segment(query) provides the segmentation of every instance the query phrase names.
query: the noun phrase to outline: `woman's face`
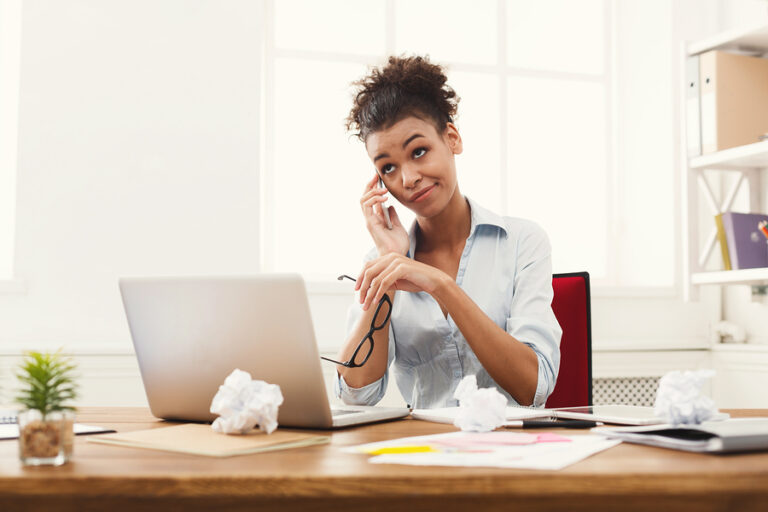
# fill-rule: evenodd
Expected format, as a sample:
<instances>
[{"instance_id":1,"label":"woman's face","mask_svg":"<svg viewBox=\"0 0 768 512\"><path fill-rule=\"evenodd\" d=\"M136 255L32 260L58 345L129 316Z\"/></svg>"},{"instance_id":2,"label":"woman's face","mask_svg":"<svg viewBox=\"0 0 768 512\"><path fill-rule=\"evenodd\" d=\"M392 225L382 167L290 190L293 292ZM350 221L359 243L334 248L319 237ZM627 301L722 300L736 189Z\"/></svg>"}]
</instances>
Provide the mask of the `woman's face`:
<instances>
[{"instance_id":1,"label":"woman's face","mask_svg":"<svg viewBox=\"0 0 768 512\"><path fill-rule=\"evenodd\" d=\"M432 123L415 117L407 117L388 128L371 133L366 140L366 149L384 183L392 196L420 217L431 217L443 211L457 189L456 169L454 156L462 152L462 144L460 136L455 126L449 122L442 134L438 132Z\"/></svg>"}]
</instances>

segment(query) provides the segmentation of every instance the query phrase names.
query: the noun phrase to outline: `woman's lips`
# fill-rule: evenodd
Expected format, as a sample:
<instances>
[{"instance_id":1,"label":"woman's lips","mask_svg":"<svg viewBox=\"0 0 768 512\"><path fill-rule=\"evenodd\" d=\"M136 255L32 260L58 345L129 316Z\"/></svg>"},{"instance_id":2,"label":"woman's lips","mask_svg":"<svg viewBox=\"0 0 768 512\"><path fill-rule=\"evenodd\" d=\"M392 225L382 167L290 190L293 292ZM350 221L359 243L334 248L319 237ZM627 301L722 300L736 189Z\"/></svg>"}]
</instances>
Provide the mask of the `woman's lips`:
<instances>
[{"instance_id":1,"label":"woman's lips","mask_svg":"<svg viewBox=\"0 0 768 512\"><path fill-rule=\"evenodd\" d=\"M436 183L420 191L411 198L411 202L418 202L423 200L427 198L432 192L436 186Z\"/></svg>"}]
</instances>

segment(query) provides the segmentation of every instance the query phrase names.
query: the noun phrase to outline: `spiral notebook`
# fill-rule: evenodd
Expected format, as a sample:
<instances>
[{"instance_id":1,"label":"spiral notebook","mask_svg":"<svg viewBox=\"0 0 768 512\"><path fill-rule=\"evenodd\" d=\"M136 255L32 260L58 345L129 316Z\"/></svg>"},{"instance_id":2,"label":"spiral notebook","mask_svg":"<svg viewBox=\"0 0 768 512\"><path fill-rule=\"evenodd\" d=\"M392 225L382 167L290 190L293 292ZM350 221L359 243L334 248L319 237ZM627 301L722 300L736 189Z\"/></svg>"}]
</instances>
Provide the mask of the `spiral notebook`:
<instances>
[{"instance_id":1,"label":"spiral notebook","mask_svg":"<svg viewBox=\"0 0 768 512\"><path fill-rule=\"evenodd\" d=\"M0 409L0 440L15 439L19 437L19 432L17 422L17 411L9 409L6 410ZM75 423L73 428L75 435L81 435L101 433L108 433L115 432L114 430L98 426Z\"/></svg>"},{"instance_id":2,"label":"spiral notebook","mask_svg":"<svg viewBox=\"0 0 768 512\"><path fill-rule=\"evenodd\" d=\"M5 409L0 409L0 425L9 424L15 424L17 420L17 413L15 410Z\"/></svg>"}]
</instances>

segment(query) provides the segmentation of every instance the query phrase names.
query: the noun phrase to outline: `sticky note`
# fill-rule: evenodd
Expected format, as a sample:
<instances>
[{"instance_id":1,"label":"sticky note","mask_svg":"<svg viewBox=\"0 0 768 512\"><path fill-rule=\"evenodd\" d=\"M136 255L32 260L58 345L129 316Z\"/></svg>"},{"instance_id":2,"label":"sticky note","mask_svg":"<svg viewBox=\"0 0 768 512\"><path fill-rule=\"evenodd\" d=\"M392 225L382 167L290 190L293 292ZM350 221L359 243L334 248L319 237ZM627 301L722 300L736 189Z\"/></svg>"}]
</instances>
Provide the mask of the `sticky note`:
<instances>
[{"instance_id":1,"label":"sticky note","mask_svg":"<svg viewBox=\"0 0 768 512\"><path fill-rule=\"evenodd\" d=\"M365 452L371 455L394 454L422 453L431 452L436 452L437 450L430 446L392 446L390 447L383 447L367 451Z\"/></svg>"},{"instance_id":2,"label":"sticky note","mask_svg":"<svg viewBox=\"0 0 768 512\"><path fill-rule=\"evenodd\" d=\"M543 443L544 442L570 442L572 439L553 433L542 433L537 435L537 442Z\"/></svg>"}]
</instances>

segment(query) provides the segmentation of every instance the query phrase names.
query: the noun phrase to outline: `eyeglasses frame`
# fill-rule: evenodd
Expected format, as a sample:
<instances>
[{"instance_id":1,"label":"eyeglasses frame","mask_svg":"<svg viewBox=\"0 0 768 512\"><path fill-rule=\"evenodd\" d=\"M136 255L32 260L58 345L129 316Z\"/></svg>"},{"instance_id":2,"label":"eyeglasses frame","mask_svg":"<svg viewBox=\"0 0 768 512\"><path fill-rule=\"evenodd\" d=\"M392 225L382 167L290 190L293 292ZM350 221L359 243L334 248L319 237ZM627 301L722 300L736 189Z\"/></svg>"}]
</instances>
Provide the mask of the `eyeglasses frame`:
<instances>
[{"instance_id":1,"label":"eyeglasses frame","mask_svg":"<svg viewBox=\"0 0 768 512\"><path fill-rule=\"evenodd\" d=\"M388 295L385 293L379 301L371 321L370 327L367 333L359 343L349 360L345 362L338 361L325 357L321 356L321 359L349 368L356 368L361 367L366 364L373 351L374 345L374 341L373 336L374 332L383 329L391 316L392 308L392 302ZM356 363L355 360L364 343L370 339L370 350L361 363ZM378 328L376 325L376 321L379 315L381 309L385 302L388 306L387 314ZM354 281L356 280L346 275L338 276L338 280L347 279Z\"/></svg>"}]
</instances>

